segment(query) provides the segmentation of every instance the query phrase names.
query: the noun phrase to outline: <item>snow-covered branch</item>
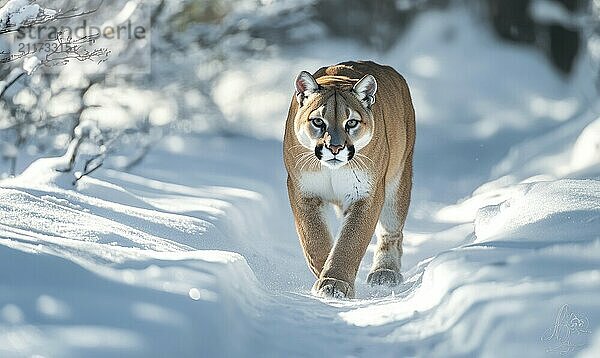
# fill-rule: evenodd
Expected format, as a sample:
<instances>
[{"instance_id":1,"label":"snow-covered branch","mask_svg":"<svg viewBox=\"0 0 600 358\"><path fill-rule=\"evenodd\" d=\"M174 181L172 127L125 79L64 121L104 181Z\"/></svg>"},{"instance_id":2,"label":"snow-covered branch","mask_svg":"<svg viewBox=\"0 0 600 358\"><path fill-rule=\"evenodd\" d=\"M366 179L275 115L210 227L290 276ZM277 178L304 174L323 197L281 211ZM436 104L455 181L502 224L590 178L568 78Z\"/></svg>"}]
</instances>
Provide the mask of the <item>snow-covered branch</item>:
<instances>
[{"instance_id":1,"label":"snow-covered branch","mask_svg":"<svg viewBox=\"0 0 600 358\"><path fill-rule=\"evenodd\" d=\"M0 99L1 99L7 90L13 85L22 77L26 74L19 68L14 68L9 74L6 79L5 79L1 82L0 83Z\"/></svg>"},{"instance_id":2,"label":"snow-covered branch","mask_svg":"<svg viewBox=\"0 0 600 358\"><path fill-rule=\"evenodd\" d=\"M24 68L29 75L36 69L41 66L51 67L66 64L72 60L81 61L93 61L99 63L106 61L111 52L106 48L99 48L88 50L87 46L94 44L99 37L100 33L94 33L77 38L73 38L72 34L60 29L54 37L30 43L21 43L18 51L0 51L0 63L7 63L19 61L25 59ZM54 21L88 15L98 11L104 0L100 1L98 5L88 10L82 10L75 8L68 10L57 10L44 8L28 0L11 0L0 9L0 35L13 32L19 31L23 28L30 28L48 24Z\"/></svg>"},{"instance_id":3,"label":"snow-covered branch","mask_svg":"<svg viewBox=\"0 0 600 358\"><path fill-rule=\"evenodd\" d=\"M0 34L8 33L17 31L23 27L29 27L50 22L51 21L56 19L60 12L53 9L44 8L28 0L9 0L0 10Z\"/></svg>"},{"instance_id":4,"label":"snow-covered branch","mask_svg":"<svg viewBox=\"0 0 600 358\"><path fill-rule=\"evenodd\" d=\"M35 3L35 0L9 0L0 10L0 34L15 32L21 28L25 28L37 26L49 23L53 21L78 17L89 15L98 11L103 4L105 0L100 0L97 5L90 9L84 10L77 8L73 8L66 10L61 9L57 10L43 7Z\"/></svg>"}]
</instances>

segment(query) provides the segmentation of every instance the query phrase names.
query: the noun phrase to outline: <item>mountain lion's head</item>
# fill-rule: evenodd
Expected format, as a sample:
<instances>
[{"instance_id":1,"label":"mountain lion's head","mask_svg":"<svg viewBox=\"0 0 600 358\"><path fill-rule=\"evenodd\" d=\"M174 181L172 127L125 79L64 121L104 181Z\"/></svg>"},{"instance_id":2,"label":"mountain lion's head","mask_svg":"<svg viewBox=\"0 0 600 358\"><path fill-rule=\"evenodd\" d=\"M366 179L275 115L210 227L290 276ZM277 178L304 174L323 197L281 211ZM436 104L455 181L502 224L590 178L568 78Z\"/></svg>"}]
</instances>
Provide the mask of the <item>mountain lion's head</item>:
<instances>
[{"instance_id":1,"label":"mountain lion's head","mask_svg":"<svg viewBox=\"0 0 600 358\"><path fill-rule=\"evenodd\" d=\"M295 80L296 96L299 106L294 124L295 133L299 141L303 146L312 151L321 163L330 168L340 168L352 160L356 153L370 142L374 131L374 123L371 108L375 101L375 94L377 90L377 83L373 75L366 75L352 86L347 78L329 76L319 77L319 84L309 72L302 71Z\"/></svg>"}]
</instances>

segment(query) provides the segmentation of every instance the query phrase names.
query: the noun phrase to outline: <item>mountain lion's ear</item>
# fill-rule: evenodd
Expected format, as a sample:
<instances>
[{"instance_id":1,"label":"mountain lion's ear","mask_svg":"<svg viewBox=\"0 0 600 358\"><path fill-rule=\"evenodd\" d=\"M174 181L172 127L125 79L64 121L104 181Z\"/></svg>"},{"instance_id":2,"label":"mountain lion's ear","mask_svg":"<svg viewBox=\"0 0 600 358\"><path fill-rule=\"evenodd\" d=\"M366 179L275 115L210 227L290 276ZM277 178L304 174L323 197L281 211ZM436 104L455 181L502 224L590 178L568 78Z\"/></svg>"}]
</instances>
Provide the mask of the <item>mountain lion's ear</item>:
<instances>
[{"instance_id":1,"label":"mountain lion's ear","mask_svg":"<svg viewBox=\"0 0 600 358\"><path fill-rule=\"evenodd\" d=\"M377 83L375 79L372 75L368 74L361 78L353 87L353 91L357 97L366 108L370 108L375 102L375 94L377 90Z\"/></svg>"},{"instance_id":2,"label":"mountain lion's ear","mask_svg":"<svg viewBox=\"0 0 600 358\"><path fill-rule=\"evenodd\" d=\"M303 70L297 77L295 81L296 97L301 107L304 99L319 89L319 85L318 84L311 74Z\"/></svg>"}]
</instances>

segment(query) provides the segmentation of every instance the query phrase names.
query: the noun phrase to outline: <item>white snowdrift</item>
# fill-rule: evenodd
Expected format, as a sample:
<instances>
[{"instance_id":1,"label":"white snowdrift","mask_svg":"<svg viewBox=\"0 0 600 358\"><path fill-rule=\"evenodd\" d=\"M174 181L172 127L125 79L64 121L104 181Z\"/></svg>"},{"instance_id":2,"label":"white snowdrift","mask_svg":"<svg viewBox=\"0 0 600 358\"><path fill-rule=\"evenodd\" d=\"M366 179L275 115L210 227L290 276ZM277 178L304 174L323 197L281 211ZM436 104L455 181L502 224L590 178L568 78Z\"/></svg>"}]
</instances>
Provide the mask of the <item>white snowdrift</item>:
<instances>
[{"instance_id":1,"label":"white snowdrift","mask_svg":"<svg viewBox=\"0 0 600 358\"><path fill-rule=\"evenodd\" d=\"M600 239L600 182L593 180L564 180L560 181L528 183L516 187L510 198L497 205L487 206L479 210L475 222L476 242L484 242L500 238L517 242L540 239L544 242L559 242Z\"/></svg>"},{"instance_id":2,"label":"white snowdrift","mask_svg":"<svg viewBox=\"0 0 600 358\"><path fill-rule=\"evenodd\" d=\"M0 257L0 356L30 356L36 354L54 356L102 356L118 354L137 356L195 356L200 352L209 356L239 356L256 338L252 327L261 307L268 300L243 256L233 252L197 249L233 245L227 238L236 236L226 229L229 218L238 220L237 224L251 227L236 211L257 200L257 193L240 188L216 187L212 190L123 175L137 195L121 187L98 179L83 178L75 191L61 188L58 184L71 183L60 176L71 178L73 174L56 172L48 178L58 160L41 159L20 178L4 181L0 193ZM34 173L46 178L44 182L29 180ZM244 323L238 326L222 325L236 320ZM236 336L236 344L228 343L230 334ZM162 152L160 162L164 161L167 153ZM160 209L171 206L172 211ZM170 203L181 203L177 208ZM111 176L120 174L107 172Z\"/></svg>"},{"instance_id":3,"label":"white snowdrift","mask_svg":"<svg viewBox=\"0 0 600 358\"><path fill-rule=\"evenodd\" d=\"M3 182L0 199L3 220L0 226L0 253L3 265L0 294L0 354L9 355L55 354L62 356L102 356L118 352L131 356L159 356L163 354L225 356L302 355L306 346L317 354L326 354L334 346L339 355L437 356L470 354L496 356L498 346L511 342L502 353L541 356L556 342L541 340L563 304L587 318L590 333L600 318L600 307L594 298L600 293L600 207L600 184L592 180L571 180L525 184L508 188L505 202L478 210L474 235L470 223L432 234L407 233L404 264L406 281L392 293L363 284L371 258L369 254L357 281L358 301L322 301L309 295L311 279L300 252L283 193L275 194L270 186L283 187L284 172L263 173L247 162L259 160L276 161L279 157L280 143L237 138L185 138L185 152L177 162L167 140L163 148L150 154L142 172L129 174L99 170L100 179L83 178L76 192L46 183L40 186L19 184L19 178ZM211 170L171 171L186 162L200 163ZM236 155L239 145L261 155L250 159ZM588 344L591 334L577 335L578 344ZM236 175L255 170L251 180Z\"/></svg>"},{"instance_id":4,"label":"white snowdrift","mask_svg":"<svg viewBox=\"0 0 600 358\"><path fill-rule=\"evenodd\" d=\"M339 314L347 322L360 326L381 326L402 322L386 336L384 340L406 343L400 352L415 353L419 356L443 356L445 352L482 356L498 356L498 352L494 342L511 342L502 349L502 356L542 356L548 349L559 347L558 337L544 337L545 330L553 327L553 321L562 306L567 304L587 320L582 330L588 333L572 334L572 342L583 346L591 338L590 334L600 316L600 304L596 299L600 292L600 182L589 180L565 180L553 182L538 182L513 188L513 195L501 204L486 207L480 210L475 221L475 237L473 242L439 254L430 261L415 270L415 285L397 301L373 304Z\"/></svg>"}]
</instances>

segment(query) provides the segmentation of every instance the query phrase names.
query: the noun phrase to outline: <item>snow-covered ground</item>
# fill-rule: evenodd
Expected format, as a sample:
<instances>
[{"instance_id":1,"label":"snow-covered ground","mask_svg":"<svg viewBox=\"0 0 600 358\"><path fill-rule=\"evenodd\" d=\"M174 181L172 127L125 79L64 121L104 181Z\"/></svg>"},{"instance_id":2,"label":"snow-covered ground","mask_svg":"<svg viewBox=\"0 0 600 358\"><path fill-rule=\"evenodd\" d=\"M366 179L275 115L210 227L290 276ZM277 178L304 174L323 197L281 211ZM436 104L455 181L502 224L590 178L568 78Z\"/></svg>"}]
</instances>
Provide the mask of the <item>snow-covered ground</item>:
<instances>
[{"instance_id":1,"label":"snow-covered ground","mask_svg":"<svg viewBox=\"0 0 600 358\"><path fill-rule=\"evenodd\" d=\"M586 85L585 64L569 83L555 74L540 54L529 49L500 43L464 13L458 10L448 13L428 13L417 20L408 35L389 54L371 55L353 43L328 41L288 50L270 61L244 63L235 71L225 73L213 91L220 107L234 125L249 133L247 137L203 135L168 136L130 173L101 169L80 180L75 191L70 188L71 176L53 171L58 160L37 160L17 178L0 181L0 357L105 357L109 356L238 357L330 356L335 357L561 356L600 356L600 123L597 104ZM406 229L403 262L404 282L393 290L368 287L365 282L372 255L370 247L357 278L357 300L323 300L309 294L313 279L301 254L287 200L280 140L295 73L348 59L367 58L394 65L409 81L417 113L417 140L414 193Z\"/></svg>"}]
</instances>

